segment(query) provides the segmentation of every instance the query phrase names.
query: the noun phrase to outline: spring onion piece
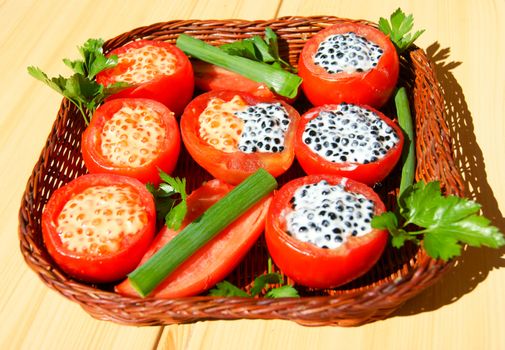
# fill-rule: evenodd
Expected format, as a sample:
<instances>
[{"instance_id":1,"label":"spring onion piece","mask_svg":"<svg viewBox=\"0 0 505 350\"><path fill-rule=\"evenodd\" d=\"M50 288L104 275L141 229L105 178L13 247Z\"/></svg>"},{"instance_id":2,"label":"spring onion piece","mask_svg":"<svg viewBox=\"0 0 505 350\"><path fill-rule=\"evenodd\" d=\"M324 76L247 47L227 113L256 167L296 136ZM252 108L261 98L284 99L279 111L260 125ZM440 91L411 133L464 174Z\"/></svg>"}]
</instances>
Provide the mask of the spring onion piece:
<instances>
[{"instance_id":1,"label":"spring onion piece","mask_svg":"<svg viewBox=\"0 0 505 350\"><path fill-rule=\"evenodd\" d=\"M175 237L155 254L145 263L128 275L131 284L140 295L145 297L153 290L171 273L194 253L230 224L238 218L256 203L273 191L278 186L275 178L263 169L259 169L247 178L211 207L203 214L187 226Z\"/></svg>"},{"instance_id":2,"label":"spring onion piece","mask_svg":"<svg viewBox=\"0 0 505 350\"><path fill-rule=\"evenodd\" d=\"M254 61L243 57L233 56L216 47L208 44L200 40L184 34L180 34L175 45L187 54L206 62L213 64L240 74L249 79L266 84L268 88L280 95L290 98L296 97L302 79L297 75L261 62Z\"/></svg>"},{"instance_id":3,"label":"spring onion piece","mask_svg":"<svg viewBox=\"0 0 505 350\"><path fill-rule=\"evenodd\" d=\"M402 172L399 190L399 198L404 191L404 190L413 184L415 173L416 161L414 133L408 98L405 87L400 87L397 91L394 98L398 117L399 125L403 132L405 137L405 145L402 152Z\"/></svg>"}]
</instances>

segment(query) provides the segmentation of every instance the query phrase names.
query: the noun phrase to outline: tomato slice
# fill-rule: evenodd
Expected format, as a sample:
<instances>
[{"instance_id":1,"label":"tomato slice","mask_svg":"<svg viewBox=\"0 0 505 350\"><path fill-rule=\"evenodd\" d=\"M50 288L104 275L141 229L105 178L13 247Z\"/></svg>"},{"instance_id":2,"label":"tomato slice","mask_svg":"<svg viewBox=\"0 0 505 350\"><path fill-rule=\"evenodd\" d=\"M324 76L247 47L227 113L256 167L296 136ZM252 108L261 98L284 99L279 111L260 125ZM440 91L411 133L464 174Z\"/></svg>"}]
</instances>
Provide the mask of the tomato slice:
<instances>
[{"instance_id":1,"label":"tomato slice","mask_svg":"<svg viewBox=\"0 0 505 350\"><path fill-rule=\"evenodd\" d=\"M322 30L309 39L304 46L299 59L298 74L303 79L302 88L309 101L316 106L327 104L336 104L343 102L367 105L378 108L385 104L395 88L399 72L399 60L394 46L386 35L371 26L359 22L350 23L346 22L337 24ZM379 51L382 51L380 58L376 59Z\"/></svg>"},{"instance_id":2,"label":"tomato slice","mask_svg":"<svg viewBox=\"0 0 505 350\"><path fill-rule=\"evenodd\" d=\"M235 91L213 91L200 95L190 102L181 118L181 132L183 141L188 151L194 160L216 178L220 179L232 184L238 184L259 168L264 168L274 176L278 176L286 171L291 165L294 159L294 138L299 119L299 114L295 109L283 101L259 98L243 92ZM271 125L262 124L264 122Z\"/></svg>"},{"instance_id":3,"label":"tomato slice","mask_svg":"<svg viewBox=\"0 0 505 350\"><path fill-rule=\"evenodd\" d=\"M271 91L265 84L254 81L234 72L212 64L198 60L191 60L195 78L195 86L202 91L211 91L228 90L245 92L258 97L265 98L280 99L290 104L295 103L296 97L291 99L277 94Z\"/></svg>"},{"instance_id":4,"label":"tomato slice","mask_svg":"<svg viewBox=\"0 0 505 350\"><path fill-rule=\"evenodd\" d=\"M194 80L192 66L187 56L177 47L163 41L143 40L137 40L109 52L107 56L116 55L119 59L116 67L100 72L96 78L97 82L106 86L118 82L124 82L133 85L110 97L110 99L119 98L144 98L153 99L164 104L178 116L182 113L186 105L192 98L194 87Z\"/></svg>"},{"instance_id":5,"label":"tomato slice","mask_svg":"<svg viewBox=\"0 0 505 350\"><path fill-rule=\"evenodd\" d=\"M268 249L274 261L281 270L298 284L316 288L332 288L346 283L366 273L376 262L382 254L388 239L388 231L367 228L371 213L377 215L385 211L384 205L376 193L369 187L353 180L334 175L312 175L289 181L274 195L266 220L265 236ZM296 236L300 233L306 233L306 240ZM355 205L365 208L369 206L366 210L358 209ZM358 221L359 213L363 216ZM301 222L303 226L295 226ZM308 190L305 185L311 185ZM347 222L352 228L347 228ZM290 230L288 234L288 221ZM307 191L304 195L303 190Z\"/></svg>"},{"instance_id":6,"label":"tomato slice","mask_svg":"<svg viewBox=\"0 0 505 350\"><path fill-rule=\"evenodd\" d=\"M154 100L125 98L111 100L105 103L96 110L89 125L82 135L82 154L86 167L90 173L112 173L134 177L144 183L150 182L156 184L160 183L159 168L169 174L175 168L180 150L180 134L178 126L173 114L166 106Z\"/></svg>"},{"instance_id":7,"label":"tomato slice","mask_svg":"<svg viewBox=\"0 0 505 350\"><path fill-rule=\"evenodd\" d=\"M187 260L160 284L149 296L156 298L172 298L196 295L208 289L226 277L239 263L258 238L264 228L264 223L271 197L267 197L253 207L219 234ZM180 229L176 231L164 227L160 232L140 263L141 265L146 261L156 252L173 238L189 223L197 218L234 187L215 179L207 182L188 196L187 200L188 212ZM138 296L127 278L114 289L120 294L128 296Z\"/></svg>"},{"instance_id":8,"label":"tomato slice","mask_svg":"<svg viewBox=\"0 0 505 350\"><path fill-rule=\"evenodd\" d=\"M135 179L123 176L107 174L88 174L77 178L55 191L51 196L43 212L42 219L42 227L43 239L49 253L60 268L74 278L85 281L98 283L115 281L122 278L134 269L148 248L154 236L156 219L154 200L143 184Z\"/></svg>"},{"instance_id":9,"label":"tomato slice","mask_svg":"<svg viewBox=\"0 0 505 350\"><path fill-rule=\"evenodd\" d=\"M371 107L343 103L339 105L326 105L313 108L303 114L295 137L295 152L297 160L307 174L333 174L348 177L371 186L385 178L393 169L400 158L404 141L404 136L399 126L379 111Z\"/></svg>"}]
</instances>

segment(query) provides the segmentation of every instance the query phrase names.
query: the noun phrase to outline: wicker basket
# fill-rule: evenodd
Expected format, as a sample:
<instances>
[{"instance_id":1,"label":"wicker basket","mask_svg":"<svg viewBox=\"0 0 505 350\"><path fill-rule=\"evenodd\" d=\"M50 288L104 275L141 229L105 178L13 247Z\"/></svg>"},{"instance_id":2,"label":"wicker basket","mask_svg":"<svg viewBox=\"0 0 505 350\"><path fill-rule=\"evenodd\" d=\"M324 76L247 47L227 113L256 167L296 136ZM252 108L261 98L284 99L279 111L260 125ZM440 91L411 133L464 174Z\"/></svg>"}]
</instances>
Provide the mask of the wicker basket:
<instances>
[{"instance_id":1,"label":"wicker basket","mask_svg":"<svg viewBox=\"0 0 505 350\"><path fill-rule=\"evenodd\" d=\"M82 118L71 104L63 100L51 133L29 180L21 202L19 236L23 255L27 263L47 285L79 304L94 317L124 324L139 325L160 325L210 319L287 319L306 325L332 325L351 326L385 318L405 302L437 281L451 264L428 258L423 249L415 246L407 246L399 250L388 247L380 260L372 270L360 279L337 289L325 290L300 289L302 297L281 299L219 298L202 296L165 300L145 299L125 297L115 294L111 285L89 285L71 279L58 269L48 254L42 240L40 223L42 209L53 191L70 180L86 172L80 153L80 135L85 127ZM431 180L439 179L447 193L463 195L463 184L452 159L451 141L444 117L444 103L436 77L424 52L416 47L401 58L401 84L408 88L416 127L417 179ZM268 21L249 21L237 20L215 21L172 21L139 28L105 42L107 51L133 40L143 38L175 42L179 33L186 33L215 45L264 32L265 26L270 26L280 37L280 53L295 65L306 39L324 27L347 20L332 17L287 17ZM247 290L256 275L266 270L267 254L264 241L260 239L243 261L227 279ZM189 185L192 189L209 176L183 151L175 174L189 177ZM391 205L398 185L398 174L393 173L385 182L375 187L384 200ZM281 183L302 174L296 163L290 171L279 179ZM301 112L309 106L305 101L299 101L296 106ZM394 110L389 106L385 106L386 113Z\"/></svg>"}]
</instances>

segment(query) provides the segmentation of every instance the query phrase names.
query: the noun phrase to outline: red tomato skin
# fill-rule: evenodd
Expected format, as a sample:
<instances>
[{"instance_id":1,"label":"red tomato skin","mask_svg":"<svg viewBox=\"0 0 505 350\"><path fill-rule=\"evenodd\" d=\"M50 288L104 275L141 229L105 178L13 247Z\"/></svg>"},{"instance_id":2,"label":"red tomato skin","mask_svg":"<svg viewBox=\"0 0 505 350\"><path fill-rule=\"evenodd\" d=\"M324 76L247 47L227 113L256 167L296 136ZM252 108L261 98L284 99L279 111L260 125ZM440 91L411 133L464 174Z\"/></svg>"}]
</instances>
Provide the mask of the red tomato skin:
<instances>
[{"instance_id":1,"label":"red tomato skin","mask_svg":"<svg viewBox=\"0 0 505 350\"><path fill-rule=\"evenodd\" d=\"M251 208L247 213L234 222L188 259L155 289L149 296L155 298L176 298L196 295L210 288L223 279L235 268L255 242L263 231L266 214L271 200L271 196L264 199ZM230 191L234 187L222 181L214 179L206 183L187 197L188 212L181 228L176 231L163 227L140 263L140 265L147 261L151 256L179 233L183 227L198 217L207 209ZM127 296L139 296L127 279L115 287L115 292Z\"/></svg>"},{"instance_id":2,"label":"red tomato skin","mask_svg":"<svg viewBox=\"0 0 505 350\"><path fill-rule=\"evenodd\" d=\"M195 78L195 87L203 91L230 90L246 92L258 97L283 100L289 104L293 104L296 100L298 96L291 98L279 95L273 92L264 84L249 79L239 74L221 67L205 62L198 60L192 60L193 69Z\"/></svg>"},{"instance_id":3,"label":"red tomato skin","mask_svg":"<svg viewBox=\"0 0 505 350\"><path fill-rule=\"evenodd\" d=\"M401 157L404 141L404 136L402 131L399 126L379 111L369 106L360 106L375 113L391 127L394 129L399 138L398 143L383 156L379 160L365 164L352 162L334 163L326 160L312 151L303 141L303 134L306 124L311 120L317 117L321 111L328 110L334 110L338 105L325 105L312 108L302 115L300 123L296 133L295 144L295 150L296 158L306 174L332 174L350 178L371 186L385 178L393 169Z\"/></svg>"},{"instance_id":4,"label":"red tomato skin","mask_svg":"<svg viewBox=\"0 0 505 350\"><path fill-rule=\"evenodd\" d=\"M59 267L69 275L79 280L95 283L106 283L116 281L124 277L135 268L152 241L155 233L156 215L154 200L143 184L135 179L123 176L107 174L88 174L79 177L58 189L52 194L42 214L42 228L43 240L50 255ZM128 186L136 191L140 196L143 206L147 212L148 221L144 228L128 239L123 239L120 250L114 253L100 256L92 256L71 251L64 247L57 232L57 218L66 202L75 194L79 193L89 187L103 185L121 185Z\"/></svg>"},{"instance_id":5,"label":"red tomato skin","mask_svg":"<svg viewBox=\"0 0 505 350\"><path fill-rule=\"evenodd\" d=\"M181 144L179 128L176 120L171 111L162 104L156 101L147 99L134 99L127 98L111 100L105 103L96 110L89 125L83 133L81 145L82 156L87 169L91 173L107 173L123 175L133 177L144 183L160 184L159 170L160 169L167 173L171 173L175 169L180 151ZM164 127L166 136L161 146L162 150L155 159L139 167L133 167L115 164L104 157L100 149L101 138L100 134L105 123L124 105L146 105L158 112Z\"/></svg>"},{"instance_id":6,"label":"red tomato skin","mask_svg":"<svg viewBox=\"0 0 505 350\"><path fill-rule=\"evenodd\" d=\"M129 87L109 97L108 100L119 98L144 98L156 100L166 106L178 116L182 113L186 105L192 99L194 88L194 79L192 66L188 58L180 49L173 45L162 41L144 40L140 40L131 42L108 53L107 56L115 55L120 56L129 49L134 48L139 48L147 45L151 45L165 48L170 53L176 57L177 61L177 66L176 70L173 74L160 76L148 82ZM115 76L125 70L125 66L118 65L117 67L100 72L96 77L97 82L106 86L116 82Z\"/></svg>"},{"instance_id":7,"label":"red tomato skin","mask_svg":"<svg viewBox=\"0 0 505 350\"><path fill-rule=\"evenodd\" d=\"M275 177L279 176L289 169L294 159L294 136L300 118L298 112L284 101L260 98L243 92L235 91L212 91L203 94L192 100L185 110L180 121L182 139L191 157L214 177L235 185L241 182L259 168L264 168ZM285 135L285 150L277 153L261 152L248 154L240 152L225 153L213 147L199 137L199 126L198 117L203 112L211 98L219 98L225 101L229 101L236 95L240 96L245 102L251 105L263 102L278 102L285 108L290 117L291 123Z\"/></svg>"},{"instance_id":8,"label":"red tomato skin","mask_svg":"<svg viewBox=\"0 0 505 350\"><path fill-rule=\"evenodd\" d=\"M266 221L265 235L267 246L271 256L275 263L283 272L297 283L311 288L334 288L349 282L365 274L379 259L388 241L388 231L374 229L365 236L349 238L342 246L334 249L323 249L309 243L300 241L287 234L285 230L286 224L285 220L286 208L290 208L289 202L295 190L302 185L327 180L331 185L341 183L344 178L333 175L311 175L290 181L286 184L275 194L269 209ZM385 206L372 189L365 185L350 179L346 179L346 189L362 194L375 202L375 215L380 214L385 211Z\"/></svg>"},{"instance_id":9,"label":"red tomato skin","mask_svg":"<svg viewBox=\"0 0 505 350\"><path fill-rule=\"evenodd\" d=\"M399 72L399 59L394 46L386 35L371 26L358 23L340 23L322 30L308 40L301 52L298 65L298 74L303 79L302 89L309 100L314 106L329 104L337 104L343 102L367 105L378 108L385 104L391 95L397 83ZM314 64L313 58L320 42L330 35L344 33L353 32L380 46L384 51L376 67L365 72L329 74L321 67Z\"/></svg>"}]
</instances>

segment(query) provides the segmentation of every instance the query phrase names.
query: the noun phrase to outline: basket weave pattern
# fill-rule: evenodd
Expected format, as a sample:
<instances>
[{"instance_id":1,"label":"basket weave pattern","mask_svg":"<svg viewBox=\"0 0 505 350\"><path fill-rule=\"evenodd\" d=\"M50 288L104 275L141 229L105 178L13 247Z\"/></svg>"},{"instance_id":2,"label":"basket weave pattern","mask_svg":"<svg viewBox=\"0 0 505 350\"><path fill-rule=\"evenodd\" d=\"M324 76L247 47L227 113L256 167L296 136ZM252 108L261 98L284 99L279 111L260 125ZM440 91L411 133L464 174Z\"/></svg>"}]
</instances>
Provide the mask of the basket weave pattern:
<instances>
[{"instance_id":1,"label":"basket weave pattern","mask_svg":"<svg viewBox=\"0 0 505 350\"><path fill-rule=\"evenodd\" d=\"M302 298L284 299L216 298L203 296L166 300L144 299L125 297L113 293L110 286L94 286L70 279L54 263L48 254L42 240L40 221L43 207L54 190L74 178L86 172L80 153L80 136L85 127L82 118L71 104L63 100L49 137L28 181L19 212L20 225L19 232L21 251L27 263L48 286L81 305L88 313L99 319L134 325L158 325L191 322L208 319L289 319L305 325L357 325L387 317L406 301L437 281L448 268L450 264L428 258L423 249L411 246L399 250L389 247L379 262L368 274L345 286L334 290L317 291L301 289ZM444 102L433 70L424 52L416 47L402 58L400 82L409 89L413 116L415 120L417 164L416 175L417 180L439 180L447 193L462 195L464 186L452 159L451 139L444 117ZM257 34L262 35L266 26L271 27L280 37L280 53L295 65L306 40L321 29L345 20L332 17L287 17L269 21L249 21L237 20L215 21L173 21L155 24L130 31L106 42L106 52L135 39L153 39L174 43L179 33L185 33L214 44L220 44ZM264 240L260 240L228 279L246 289L257 274L265 271L267 256ZM188 177L190 190L210 176L183 151L175 174ZM380 185L378 191L388 203L393 203L398 181L392 177ZM303 174L296 166L289 173L280 177L280 182ZM309 107L302 103L298 109Z\"/></svg>"}]
</instances>

